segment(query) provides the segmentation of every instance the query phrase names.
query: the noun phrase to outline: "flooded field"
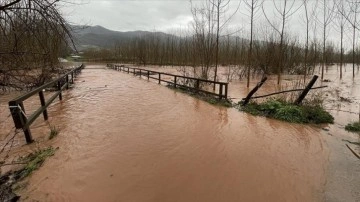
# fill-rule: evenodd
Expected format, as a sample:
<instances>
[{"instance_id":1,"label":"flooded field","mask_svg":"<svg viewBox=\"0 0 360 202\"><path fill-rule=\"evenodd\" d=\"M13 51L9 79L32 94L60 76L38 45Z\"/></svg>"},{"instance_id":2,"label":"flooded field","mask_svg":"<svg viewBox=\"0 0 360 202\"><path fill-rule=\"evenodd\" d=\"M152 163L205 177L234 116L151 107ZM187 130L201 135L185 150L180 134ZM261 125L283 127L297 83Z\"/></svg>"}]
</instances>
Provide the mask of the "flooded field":
<instances>
[{"instance_id":1,"label":"flooded field","mask_svg":"<svg viewBox=\"0 0 360 202\"><path fill-rule=\"evenodd\" d=\"M13 140L11 153L13 158L42 146L51 145L59 148L54 156L48 159L43 166L29 177L28 186L20 192L23 201L193 201L336 201L341 198L347 201L355 201L359 198L356 192L359 180L352 176L358 176L360 167L356 158L344 147L339 144L342 138L357 142L360 136L343 131L344 124L358 119L358 114L348 112L359 112L360 81L347 78L342 81L335 79L336 69L327 72L329 88L323 91L327 99L325 103L336 119L333 126L317 126L294 124L249 115L230 108L215 106L157 84L124 73L103 69L91 69L105 67L105 65L88 65L77 78L74 88L64 93L62 102L55 102L48 110L50 120L46 124L40 116L31 128L34 138L37 142L31 145L25 145L23 134L19 133ZM15 95L11 94L0 97L0 136L3 143L9 138L13 125L6 103ZM230 97L240 98L246 95L245 81L233 81L230 85ZM37 97L24 104L29 113L40 105ZM259 93L273 92L275 79L270 79ZM51 140L47 140L51 126L59 129L59 135ZM349 172L340 173L345 169L336 167L345 162ZM349 98L352 102L337 102L340 97ZM2 172L6 171L7 167L2 167ZM351 75L349 70L344 76Z\"/></svg>"}]
</instances>

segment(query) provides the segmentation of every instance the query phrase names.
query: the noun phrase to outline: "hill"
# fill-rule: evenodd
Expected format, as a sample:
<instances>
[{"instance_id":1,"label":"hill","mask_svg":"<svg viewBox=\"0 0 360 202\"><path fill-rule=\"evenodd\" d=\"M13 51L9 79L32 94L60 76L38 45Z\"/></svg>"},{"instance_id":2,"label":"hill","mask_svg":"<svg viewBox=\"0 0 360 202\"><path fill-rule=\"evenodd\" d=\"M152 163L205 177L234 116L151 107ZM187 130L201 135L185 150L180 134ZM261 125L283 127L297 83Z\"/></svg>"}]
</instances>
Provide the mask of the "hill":
<instances>
[{"instance_id":1,"label":"hill","mask_svg":"<svg viewBox=\"0 0 360 202\"><path fill-rule=\"evenodd\" d=\"M137 31L133 31L123 32L110 30L98 25L96 26L71 26L72 34L74 38L75 44L79 51L89 48L112 48L116 44L121 44L134 38L142 36L156 35L161 37L165 39L170 36L173 37L175 36L160 32Z\"/></svg>"}]
</instances>

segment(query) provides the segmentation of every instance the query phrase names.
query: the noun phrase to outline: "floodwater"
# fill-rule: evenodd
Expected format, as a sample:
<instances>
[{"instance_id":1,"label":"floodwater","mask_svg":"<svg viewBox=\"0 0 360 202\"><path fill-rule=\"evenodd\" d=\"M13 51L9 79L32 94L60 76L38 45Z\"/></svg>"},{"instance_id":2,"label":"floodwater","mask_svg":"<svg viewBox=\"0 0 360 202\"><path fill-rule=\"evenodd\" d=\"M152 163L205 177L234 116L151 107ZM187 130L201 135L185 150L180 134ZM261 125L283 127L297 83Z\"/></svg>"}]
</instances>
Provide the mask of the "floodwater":
<instances>
[{"instance_id":1,"label":"floodwater","mask_svg":"<svg viewBox=\"0 0 360 202\"><path fill-rule=\"evenodd\" d=\"M48 159L41 168L30 176L28 187L20 192L23 201L177 201L321 201L325 200L329 152L329 148L323 136L321 127L288 123L245 114L236 110L212 105L150 81L112 70L90 68L104 67L104 65L88 65L77 78L74 88L64 93L62 102L57 101L48 108L49 120L46 124L40 116L31 128L33 135L37 142L31 145L24 145L24 138L20 132L14 140L13 151L15 155L36 149L40 145L51 145L59 148L54 156ZM12 127L11 117L8 118L6 105L10 95L1 97L1 136L3 141ZM38 101L36 97L25 103L28 113L35 109ZM51 140L46 140L51 126L59 129L59 135Z\"/></svg>"}]
</instances>

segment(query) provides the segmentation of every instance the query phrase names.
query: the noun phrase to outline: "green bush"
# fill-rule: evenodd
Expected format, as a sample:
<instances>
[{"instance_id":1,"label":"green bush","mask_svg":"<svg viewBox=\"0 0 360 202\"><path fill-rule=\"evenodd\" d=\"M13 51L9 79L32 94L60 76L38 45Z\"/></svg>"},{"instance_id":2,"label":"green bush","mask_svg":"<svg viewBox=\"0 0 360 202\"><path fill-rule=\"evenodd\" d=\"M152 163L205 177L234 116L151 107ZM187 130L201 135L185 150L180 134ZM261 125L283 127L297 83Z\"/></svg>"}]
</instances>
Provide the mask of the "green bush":
<instances>
[{"instance_id":1,"label":"green bush","mask_svg":"<svg viewBox=\"0 0 360 202\"><path fill-rule=\"evenodd\" d=\"M277 119L286 121L291 122L299 123L306 122L306 120L304 120L304 117L301 108L297 106L285 105L277 110L275 113L273 117Z\"/></svg>"},{"instance_id":2,"label":"green bush","mask_svg":"<svg viewBox=\"0 0 360 202\"><path fill-rule=\"evenodd\" d=\"M334 123L334 117L326 111L319 105L317 106L302 106L303 111L305 119L308 120L308 123L313 123L317 124L326 123Z\"/></svg>"},{"instance_id":3,"label":"green bush","mask_svg":"<svg viewBox=\"0 0 360 202\"><path fill-rule=\"evenodd\" d=\"M284 107L284 105L282 101L280 100L268 100L268 101L260 105L260 110L266 112L268 114L272 114L277 113L278 110Z\"/></svg>"},{"instance_id":4,"label":"green bush","mask_svg":"<svg viewBox=\"0 0 360 202\"><path fill-rule=\"evenodd\" d=\"M295 105L291 103L285 102L284 100L276 99L269 99L263 103L257 104L259 103L252 102L244 107L240 107L240 110L244 111L251 114L269 117L289 122L300 123L313 123L317 124L324 123L334 123L334 118L319 105L315 106L307 106Z\"/></svg>"},{"instance_id":5,"label":"green bush","mask_svg":"<svg viewBox=\"0 0 360 202\"><path fill-rule=\"evenodd\" d=\"M354 132L360 132L360 122L353 122L355 123L350 123L345 126L345 128L347 131Z\"/></svg>"}]
</instances>

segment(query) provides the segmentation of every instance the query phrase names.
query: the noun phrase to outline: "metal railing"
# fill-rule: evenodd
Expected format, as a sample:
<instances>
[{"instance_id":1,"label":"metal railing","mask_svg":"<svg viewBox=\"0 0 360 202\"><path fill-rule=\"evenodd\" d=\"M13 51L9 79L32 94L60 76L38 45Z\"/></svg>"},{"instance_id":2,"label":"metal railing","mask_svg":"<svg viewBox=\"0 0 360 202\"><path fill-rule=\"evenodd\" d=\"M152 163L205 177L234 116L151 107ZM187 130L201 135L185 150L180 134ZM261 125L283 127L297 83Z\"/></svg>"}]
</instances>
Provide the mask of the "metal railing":
<instances>
[{"instance_id":1,"label":"metal railing","mask_svg":"<svg viewBox=\"0 0 360 202\"><path fill-rule=\"evenodd\" d=\"M74 82L74 78L79 74L84 67L83 64L78 67L70 71L56 79L41 86L33 90L10 101L9 102L9 107L16 129L22 129L24 132L27 144L33 142L31 132L29 127L37 118L42 112L44 120L48 120L47 108L55 99L58 95L60 100L62 100L62 92L65 88L68 89L70 84ZM37 93L39 96L41 107L39 108L28 117L25 113L25 108L23 102ZM53 87L56 86L56 92L46 101L44 95L43 90L50 87Z\"/></svg>"},{"instance_id":2,"label":"metal railing","mask_svg":"<svg viewBox=\"0 0 360 202\"><path fill-rule=\"evenodd\" d=\"M119 65L107 64L107 67L119 71L128 72L126 73L131 73L134 75L145 76L149 80L150 78L156 80L160 85L162 81L163 82L164 82L171 85L176 88L179 87L190 89L198 93L202 93L218 97L220 99L227 99L228 95L228 83L208 80L190 77L178 75L162 72L154 71L145 69L128 67L123 65ZM201 83L213 84L218 85L218 92L201 89ZM192 83L193 85L194 86L184 84L179 82L179 78L185 79L188 81L185 83ZM173 80L166 80L162 79L162 75L169 76L173 77ZM193 81L194 82L189 82L189 81ZM157 75L156 77L153 75Z\"/></svg>"}]
</instances>

